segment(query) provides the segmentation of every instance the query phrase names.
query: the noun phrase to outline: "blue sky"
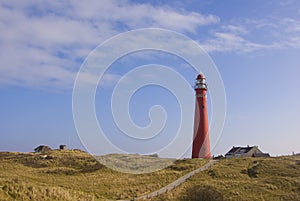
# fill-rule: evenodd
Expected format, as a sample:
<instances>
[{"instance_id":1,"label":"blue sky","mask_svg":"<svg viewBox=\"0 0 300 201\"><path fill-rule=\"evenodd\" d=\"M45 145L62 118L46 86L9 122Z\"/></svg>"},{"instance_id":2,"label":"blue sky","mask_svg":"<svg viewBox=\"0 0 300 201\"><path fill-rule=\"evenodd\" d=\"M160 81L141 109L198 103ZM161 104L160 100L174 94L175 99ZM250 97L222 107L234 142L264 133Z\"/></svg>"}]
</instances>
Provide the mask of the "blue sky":
<instances>
[{"instance_id":1,"label":"blue sky","mask_svg":"<svg viewBox=\"0 0 300 201\"><path fill-rule=\"evenodd\" d=\"M116 34L135 29L152 27L169 29L186 35L200 44L208 53L216 64L224 83L227 101L227 113L223 132L217 146L213 147L213 155L223 154L233 146L258 145L261 149L274 155L290 154L299 151L300 131L300 92L299 88L300 84L300 1L293 0L242 1L238 0L218 1L128 1L91 1L87 2L73 1L27 1L1 0L0 6L0 151L31 151L40 144L47 144L54 148L61 144L66 144L72 148L84 148L76 132L72 114L72 91L76 76L83 61L94 48ZM139 65L154 63L170 66L183 75L192 86L196 73L181 60L171 55L146 51L122 58L114 63L106 74L97 92L95 105L99 122L103 122L105 130L109 133L116 132L112 118L109 99L114 85L125 73ZM148 111L151 105L161 104L168 113L168 120L164 135L171 136L178 123L179 108L176 101L169 92L161 88L153 86L140 91L134 95L130 107L132 118L137 125L144 126L149 124ZM137 145L136 147L115 138L129 153L146 153L152 149ZM207 77L207 82L214 82Z\"/></svg>"}]
</instances>

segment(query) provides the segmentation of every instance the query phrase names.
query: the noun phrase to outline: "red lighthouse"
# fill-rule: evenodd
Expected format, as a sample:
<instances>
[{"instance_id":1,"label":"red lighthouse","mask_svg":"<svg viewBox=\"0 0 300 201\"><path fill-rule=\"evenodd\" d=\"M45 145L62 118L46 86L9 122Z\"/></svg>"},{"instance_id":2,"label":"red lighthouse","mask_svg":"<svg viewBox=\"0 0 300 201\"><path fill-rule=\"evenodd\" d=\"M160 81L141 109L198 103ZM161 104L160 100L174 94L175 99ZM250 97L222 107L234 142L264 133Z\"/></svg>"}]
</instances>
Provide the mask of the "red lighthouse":
<instances>
[{"instance_id":1,"label":"red lighthouse","mask_svg":"<svg viewBox=\"0 0 300 201\"><path fill-rule=\"evenodd\" d=\"M196 97L195 111L194 128L194 135L192 151L192 158L203 158L208 159L211 157L210 152L210 145L209 132L208 117L207 100L206 96L207 88L206 80L205 76L201 73L197 76L196 81L195 87Z\"/></svg>"}]
</instances>

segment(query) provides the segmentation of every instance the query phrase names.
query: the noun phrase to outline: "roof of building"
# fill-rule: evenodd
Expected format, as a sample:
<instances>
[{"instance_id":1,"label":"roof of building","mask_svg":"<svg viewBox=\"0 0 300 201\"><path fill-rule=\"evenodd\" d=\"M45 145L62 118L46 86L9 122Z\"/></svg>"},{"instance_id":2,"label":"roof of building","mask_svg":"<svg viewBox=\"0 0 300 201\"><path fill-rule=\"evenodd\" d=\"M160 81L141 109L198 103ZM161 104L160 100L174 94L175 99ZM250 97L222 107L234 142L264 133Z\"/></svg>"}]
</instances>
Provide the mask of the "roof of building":
<instances>
[{"instance_id":1,"label":"roof of building","mask_svg":"<svg viewBox=\"0 0 300 201\"><path fill-rule=\"evenodd\" d=\"M48 146L45 145L41 145L37 147L33 150L36 152L42 152L51 150L52 149Z\"/></svg>"},{"instance_id":2,"label":"roof of building","mask_svg":"<svg viewBox=\"0 0 300 201\"><path fill-rule=\"evenodd\" d=\"M257 148L257 146L253 146L241 147L237 147L233 146L233 147L230 151L225 154L226 155L230 155L241 154L245 154L247 153L254 148Z\"/></svg>"}]
</instances>

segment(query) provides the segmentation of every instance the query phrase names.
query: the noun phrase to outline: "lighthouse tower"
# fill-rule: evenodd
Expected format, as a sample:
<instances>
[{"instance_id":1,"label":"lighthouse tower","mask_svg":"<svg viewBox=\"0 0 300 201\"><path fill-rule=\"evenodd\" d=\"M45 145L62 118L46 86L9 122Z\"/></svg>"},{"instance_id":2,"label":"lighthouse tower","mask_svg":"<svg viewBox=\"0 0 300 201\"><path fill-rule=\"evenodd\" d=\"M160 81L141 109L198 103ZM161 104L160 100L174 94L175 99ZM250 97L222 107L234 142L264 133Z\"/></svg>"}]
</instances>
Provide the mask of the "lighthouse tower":
<instances>
[{"instance_id":1,"label":"lighthouse tower","mask_svg":"<svg viewBox=\"0 0 300 201\"><path fill-rule=\"evenodd\" d=\"M195 115L194 124L194 134L192 152L192 158L203 158L208 159L211 157L210 152L210 145L209 132L208 117L207 100L206 96L207 88L206 80L205 76L201 73L197 76L196 81L196 83L194 88L196 93Z\"/></svg>"}]
</instances>

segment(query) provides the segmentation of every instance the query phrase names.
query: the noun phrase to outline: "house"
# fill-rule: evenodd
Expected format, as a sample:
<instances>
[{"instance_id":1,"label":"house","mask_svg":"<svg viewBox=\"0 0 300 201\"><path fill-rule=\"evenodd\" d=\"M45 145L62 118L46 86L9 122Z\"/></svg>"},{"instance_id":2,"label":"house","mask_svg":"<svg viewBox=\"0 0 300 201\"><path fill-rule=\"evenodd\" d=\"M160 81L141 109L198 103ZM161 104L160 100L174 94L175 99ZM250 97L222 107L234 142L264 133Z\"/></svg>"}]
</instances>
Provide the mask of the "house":
<instances>
[{"instance_id":1,"label":"house","mask_svg":"<svg viewBox=\"0 0 300 201\"><path fill-rule=\"evenodd\" d=\"M42 152L40 153L51 151L52 150L49 146L43 145L41 145L34 149L35 152Z\"/></svg>"},{"instance_id":2,"label":"house","mask_svg":"<svg viewBox=\"0 0 300 201\"><path fill-rule=\"evenodd\" d=\"M233 146L233 148L225 154L226 159L227 158L240 157L269 157L271 156L267 153L263 153L260 149L259 151L258 146L253 146L241 147L237 147Z\"/></svg>"}]
</instances>

